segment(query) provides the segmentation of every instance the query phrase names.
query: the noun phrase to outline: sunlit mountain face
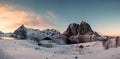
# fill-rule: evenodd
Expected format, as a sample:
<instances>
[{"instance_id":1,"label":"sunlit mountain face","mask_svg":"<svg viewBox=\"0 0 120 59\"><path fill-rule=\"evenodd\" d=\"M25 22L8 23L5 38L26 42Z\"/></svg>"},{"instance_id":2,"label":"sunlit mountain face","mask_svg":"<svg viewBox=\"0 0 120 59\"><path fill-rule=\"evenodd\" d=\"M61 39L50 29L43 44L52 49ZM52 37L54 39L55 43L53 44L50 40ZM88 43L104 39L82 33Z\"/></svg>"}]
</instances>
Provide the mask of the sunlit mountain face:
<instances>
[{"instance_id":1,"label":"sunlit mountain face","mask_svg":"<svg viewBox=\"0 0 120 59\"><path fill-rule=\"evenodd\" d=\"M101 34L102 35L106 35L119 36L120 34L120 16L119 18L120 12L120 1L118 0L114 0L107 1L101 0L91 0L93 1L87 0L68 0L70 1L64 0L28 0L10 0L0 0L0 31L7 32L12 32L16 29L21 25L23 24L27 27L29 28L33 28L43 30L49 28L54 28L60 31L60 32L64 32L67 27L70 23L76 23L81 24L79 23L83 20L90 24L93 30Z\"/></svg>"}]
</instances>

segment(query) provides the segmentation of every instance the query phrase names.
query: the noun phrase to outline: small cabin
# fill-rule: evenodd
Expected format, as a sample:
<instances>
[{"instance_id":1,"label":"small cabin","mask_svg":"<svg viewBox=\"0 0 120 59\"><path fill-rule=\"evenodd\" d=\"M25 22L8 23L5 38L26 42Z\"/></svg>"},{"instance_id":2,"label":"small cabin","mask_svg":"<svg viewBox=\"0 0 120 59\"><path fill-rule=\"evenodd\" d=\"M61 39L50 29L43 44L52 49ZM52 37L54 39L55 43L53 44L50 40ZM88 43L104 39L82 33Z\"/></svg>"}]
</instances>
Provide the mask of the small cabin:
<instances>
[{"instance_id":1,"label":"small cabin","mask_svg":"<svg viewBox=\"0 0 120 59\"><path fill-rule=\"evenodd\" d=\"M51 41L53 40L48 37L47 37L43 39L39 42L41 46L46 47L52 47L52 43L54 42Z\"/></svg>"}]
</instances>

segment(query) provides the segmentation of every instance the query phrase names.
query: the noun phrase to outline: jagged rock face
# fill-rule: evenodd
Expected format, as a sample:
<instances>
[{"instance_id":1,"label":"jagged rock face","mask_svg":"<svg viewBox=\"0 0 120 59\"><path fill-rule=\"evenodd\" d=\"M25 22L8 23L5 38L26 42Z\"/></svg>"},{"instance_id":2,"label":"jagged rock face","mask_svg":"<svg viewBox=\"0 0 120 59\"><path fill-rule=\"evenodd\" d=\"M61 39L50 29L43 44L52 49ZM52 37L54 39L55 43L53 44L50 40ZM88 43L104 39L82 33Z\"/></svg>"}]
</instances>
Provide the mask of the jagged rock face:
<instances>
[{"instance_id":1,"label":"jagged rock face","mask_svg":"<svg viewBox=\"0 0 120 59\"><path fill-rule=\"evenodd\" d=\"M13 34L14 37L21 39L26 39L27 37L27 28L24 27L24 25L22 25L16 30L15 31Z\"/></svg>"},{"instance_id":2,"label":"jagged rock face","mask_svg":"<svg viewBox=\"0 0 120 59\"><path fill-rule=\"evenodd\" d=\"M70 24L70 27L71 35L77 35L78 33L79 24L73 23L74 24Z\"/></svg>"},{"instance_id":3,"label":"jagged rock face","mask_svg":"<svg viewBox=\"0 0 120 59\"><path fill-rule=\"evenodd\" d=\"M64 35L68 37L72 36L73 35L77 35L78 33L79 24L73 23L69 25L67 29L63 34Z\"/></svg>"},{"instance_id":4,"label":"jagged rock face","mask_svg":"<svg viewBox=\"0 0 120 59\"><path fill-rule=\"evenodd\" d=\"M70 24L65 32L60 35L61 38L68 44L79 43L88 42L96 40L96 37L99 36L101 36L96 32L94 32L91 28L89 24L84 21L83 21L79 24L81 25L74 23Z\"/></svg>"},{"instance_id":5,"label":"jagged rock face","mask_svg":"<svg viewBox=\"0 0 120 59\"><path fill-rule=\"evenodd\" d=\"M69 36L70 37L74 35L77 35L78 33L79 24L73 23L71 23L68 27L66 31L60 35L60 39L61 37L67 44L71 44L72 42L73 41L69 40Z\"/></svg>"},{"instance_id":6,"label":"jagged rock face","mask_svg":"<svg viewBox=\"0 0 120 59\"><path fill-rule=\"evenodd\" d=\"M80 24L79 29L79 33L80 35L84 35L88 33L88 34L93 33L93 32L89 24L84 21L83 20Z\"/></svg>"},{"instance_id":7,"label":"jagged rock face","mask_svg":"<svg viewBox=\"0 0 120 59\"><path fill-rule=\"evenodd\" d=\"M45 37L49 37L51 39L55 39L59 38L60 34L60 32L54 29L48 29L41 31L43 32Z\"/></svg>"},{"instance_id":8,"label":"jagged rock face","mask_svg":"<svg viewBox=\"0 0 120 59\"><path fill-rule=\"evenodd\" d=\"M71 42L71 44L77 43L81 43L85 42L85 40L84 36L82 36L78 34L79 35L69 37L69 39Z\"/></svg>"}]
</instances>

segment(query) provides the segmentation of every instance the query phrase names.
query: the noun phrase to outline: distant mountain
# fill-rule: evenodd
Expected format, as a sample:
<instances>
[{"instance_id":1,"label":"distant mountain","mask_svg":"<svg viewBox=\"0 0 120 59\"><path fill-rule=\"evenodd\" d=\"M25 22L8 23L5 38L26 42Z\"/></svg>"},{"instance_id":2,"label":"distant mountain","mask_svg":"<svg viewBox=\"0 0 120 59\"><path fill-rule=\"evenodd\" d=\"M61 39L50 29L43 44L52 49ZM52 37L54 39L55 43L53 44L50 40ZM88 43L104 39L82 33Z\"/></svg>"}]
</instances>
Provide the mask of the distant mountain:
<instances>
[{"instance_id":1,"label":"distant mountain","mask_svg":"<svg viewBox=\"0 0 120 59\"><path fill-rule=\"evenodd\" d=\"M85 42L89 42L99 40L97 38L101 36L97 33L98 32L93 31L91 27L87 22L83 21L79 24L73 23L69 24L68 29L67 27L66 31L61 34L60 33L60 32L54 29L46 29L42 31L38 29L27 28L23 25L21 25L18 29L17 28L13 34L13 37L21 39L30 39L39 41L45 38L48 38L54 41L58 41L56 42L61 41L63 44L63 42L67 44L81 43Z\"/></svg>"},{"instance_id":2,"label":"distant mountain","mask_svg":"<svg viewBox=\"0 0 120 59\"><path fill-rule=\"evenodd\" d=\"M51 39L55 39L59 38L60 32L54 29L48 29L41 31L38 29L27 28L23 25L22 24L19 28L14 31L13 36L13 37L21 39L37 39L41 40L47 37L49 37Z\"/></svg>"},{"instance_id":3,"label":"distant mountain","mask_svg":"<svg viewBox=\"0 0 120 59\"><path fill-rule=\"evenodd\" d=\"M28 28L27 31L27 39L29 39L37 41L39 45L39 43L40 41L46 39L47 38L52 40L52 42L59 44L64 44L64 43L60 38L60 32L54 29L46 29L42 31L41 31L37 29Z\"/></svg>"},{"instance_id":4,"label":"distant mountain","mask_svg":"<svg viewBox=\"0 0 120 59\"><path fill-rule=\"evenodd\" d=\"M36 38L43 39L47 37L49 37L51 39L55 39L59 38L60 32L54 29L46 29L42 31L41 31L37 29L28 28L27 30L27 34L28 38Z\"/></svg>"},{"instance_id":5,"label":"distant mountain","mask_svg":"<svg viewBox=\"0 0 120 59\"><path fill-rule=\"evenodd\" d=\"M66 31L62 33L60 37L68 44L78 43L87 42L98 40L96 38L100 36L97 32L93 31L88 23L84 21L83 20L80 24L80 25L75 23L71 23L68 27Z\"/></svg>"},{"instance_id":6,"label":"distant mountain","mask_svg":"<svg viewBox=\"0 0 120 59\"><path fill-rule=\"evenodd\" d=\"M41 31L45 34L43 35L52 39L58 39L60 35L60 32L58 30L52 29L48 29Z\"/></svg>"},{"instance_id":7,"label":"distant mountain","mask_svg":"<svg viewBox=\"0 0 120 59\"><path fill-rule=\"evenodd\" d=\"M5 33L1 31L0 32L0 37L11 37L12 33Z\"/></svg>"},{"instance_id":8,"label":"distant mountain","mask_svg":"<svg viewBox=\"0 0 120 59\"><path fill-rule=\"evenodd\" d=\"M4 34L1 30L0 33L0 37L4 36Z\"/></svg>"}]
</instances>

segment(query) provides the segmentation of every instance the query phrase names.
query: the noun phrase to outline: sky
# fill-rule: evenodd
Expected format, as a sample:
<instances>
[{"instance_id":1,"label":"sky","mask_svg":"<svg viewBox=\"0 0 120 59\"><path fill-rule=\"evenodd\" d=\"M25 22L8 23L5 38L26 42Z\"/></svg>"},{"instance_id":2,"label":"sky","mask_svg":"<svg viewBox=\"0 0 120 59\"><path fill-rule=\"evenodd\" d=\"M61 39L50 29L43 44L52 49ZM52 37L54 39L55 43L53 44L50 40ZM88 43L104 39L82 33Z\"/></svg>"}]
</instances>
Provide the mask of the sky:
<instances>
[{"instance_id":1,"label":"sky","mask_svg":"<svg viewBox=\"0 0 120 59\"><path fill-rule=\"evenodd\" d=\"M60 31L60 32L64 32L70 23L76 23L81 24L79 23L83 20L90 24L92 29L97 32L103 35L111 35L115 36L120 35L120 0L0 0L0 31L7 32L12 32L16 29L21 25L23 24L27 27L29 28L33 28L43 30L49 28L51 29L54 28Z\"/></svg>"}]
</instances>

